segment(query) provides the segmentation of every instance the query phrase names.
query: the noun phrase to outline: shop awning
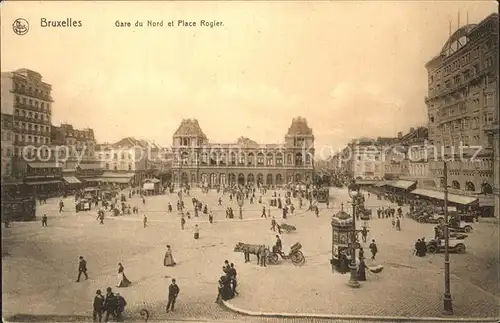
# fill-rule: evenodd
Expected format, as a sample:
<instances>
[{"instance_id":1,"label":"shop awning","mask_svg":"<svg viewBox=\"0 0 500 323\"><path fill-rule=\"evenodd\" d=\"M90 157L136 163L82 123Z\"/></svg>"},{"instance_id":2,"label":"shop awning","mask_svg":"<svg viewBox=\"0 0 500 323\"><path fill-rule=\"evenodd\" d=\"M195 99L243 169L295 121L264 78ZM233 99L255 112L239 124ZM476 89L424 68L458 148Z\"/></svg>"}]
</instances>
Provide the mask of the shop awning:
<instances>
[{"instance_id":1,"label":"shop awning","mask_svg":"<svg viewBox=\"0 0 500 323\"><path fill-rule=\"evenodd\" d=\"M84 178L83 180L86 182L99 182L103 179L99 178Z\"/></svg>"},{"instance_id":2,"label":"shop awning","mask_svg":"<svg viewBox=\"0 0 500 323\"><path fill-rule=\"evenodd\" d=\"M468 205L473 203L477 201L478 199L474 197L458 195L454 194L448 194L448 201L452 203L463 205ZM417 189L413 191L410 193L417 195L427 197L444 201L444 192L431 190L421 189Z\"/></svg>"},{"instance_id":3,"label":"shop awning","mask_svg":"<svg viewBox=\"0 0 500 323\"><path fill-rule=\"evenodd\" d=\"M376 183L378 181L374 180L355 180L355 183L359 185L372 185Z\"/></svg>"},{"instance_id":4,"label":"shop awning","mask_svg":"<svg viewBox=\"0 0 500 323\"><path fill-rule=\"evenodd\" d=\"M115 177L120 178L131 178L136 174L134 173L118 173L108 172L104 172L102 175L103 178Z\"/></svg>"},{"instance_id":5,"label":"shop awning","mask_svg":"<svg viewBox=\"0 0 500 323\"><path fill-rule=\"evenodd\" d=\"M58 163L48 162L36 162L32 163L28 163L28 165L32 168L61 168L61 167Z\"/></svg>"},{"instance_id":6,"label":"shop awning","mask_svg":"<svg viewBox=\"0 0 500 323\"><path fill-rule=\"evenodd\" d=\"M103 167L100 164L92 163L88 164L78 164L80 165L76 166L82 170L89 170L100 169Z\"/></svg>"},{"instance_id":7,"label":"shop awning","mask_svg":"<svg viewBox=\"0 0 500 323\"><path fill-rule=\"evenodd\" d=\"M84 189L84 192L89 192L100 191L100 188L94 187L88 187Z\"/></svg>"},{"instance_id":8,"label":"shop awning","mask_svg":"<svg viewBox=\"0 0 500 323\"><path fill-rule=\"evenodd\" d=\"M395 180L388 183L387 186L398 188L406 190L410 189L411 187L416 185L416 182L414 181L399 180Z\"/></svg>"},{"instance_id":9,"label":"shop awning","mask_svg":"<svg viewBox=\"0 0 500 323\"><path fill-rule=\"evenodd\" d=\"M103 178L102 182L109 183L125 184L130 183L131 179L132 178Z\"/></svg>"},{"instance_id":10,"label":"shop awning","mask_svg":"<svg viewBox=\"0 0 500 323\"><path fill-rule=\"evenodd\" d=\"M26 182L27 185L39 185L52 184L61 183L61 181L57 180L53 180L49 181L42 181L30 182Z\"/></svg>"},{"instance_id":11,"label":"shop awning","mask_svg":"<svg viewBox=\"0 0 500 323\"><path fill-rule=\"evenodd\" d=\"M377 183L373 186L378 187L382 187L387 185L389 183L385 181L382 181Z\"/></svg>"},{"instance_id":12,"label":"shop awning","mask_svg":"<svg viewBox=\"0 0 500 323\"><path fill-rule=\"evenodd\" d=\"M72 176L66 176L62 178L65 180L64 181L68 183L69 184L81 184L81 180L80 182L76 177Z\"/></svg>"},{"instance_id":13,"label":"shop awning","mask_svg":"<svg viewBox=\"0 0 500 323\"><path fill-rule=\"evenodd\" d=\"M156 178L151 178L153 179L147 179L143 180L143 183L148 183L146 182L155 183L160 183L160 180Z\"/></svg>"}]
</instances>

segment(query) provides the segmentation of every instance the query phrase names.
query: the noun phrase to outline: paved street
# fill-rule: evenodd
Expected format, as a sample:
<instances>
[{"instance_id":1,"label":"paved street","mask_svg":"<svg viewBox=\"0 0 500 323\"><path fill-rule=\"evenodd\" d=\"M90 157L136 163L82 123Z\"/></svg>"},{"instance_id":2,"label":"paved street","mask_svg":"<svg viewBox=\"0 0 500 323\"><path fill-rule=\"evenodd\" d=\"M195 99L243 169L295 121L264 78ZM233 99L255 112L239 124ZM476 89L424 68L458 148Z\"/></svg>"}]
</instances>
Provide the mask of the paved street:
<instances>
[{"instance_id":1,"label":"paved street","mask_svg":"<svg viewBox=\"0 0 500 323\"><path fill-rule=\"evenodd\" d=\"M3 299L4 315L27 314L89 315L95 290L116 285L117 262L122 262L133 285L119 291L127 300L129 316L138 317L138 308L148 307L154 317L167 317L164 309L170 277L176 277L181 290L176 311L170 318L191 318L215 320L240 320L240 316L222 309L214 302L222 264L225 259L234 262L238 271L240 295L230 303L247 310L269 312L301 312L364 315L433 316L440 313L443 281L442 268L442 255L433 255L422 259L412 256L415 238L432 235L432 225L421 225L409 219L403 219L401 232L394 231L388 219L370 221L370 238L376 239L380 253L376 263L384 265L384 271L377 277L368 276L369 280L358 290L350 290L346 285L349 276L332 274L329 262L331 249L331 210L322 210L318 219L313 213L300 210L286 222L297 226L297 233L283 234L284 250L296 242L301 242L307 261L303 267L296 267L287 262L264 268L256 267L254 257L251 264L244 264L243 255L232 252L237 241L274 245L274 233L269 230L270 219L261 220L261 204L244 204L244 221L236 219L226 220L224 211L229 202L226 195L223 207L217 205L218 196L214 191L208 194L192 193L214 210L215 223L210 225L204 216L199 217L201 240L193 240L194 219L189 220L184 231L180 231L180 222L178 213L167 214L166 205L170 200L175 209L176 195L149 197L144 207L137 197L129 202L140 207L140 214L114 218L106 217L104 225L99 225L94 211L75 214L71 199L65 199L66 211L61 214L57 212L57 199L37 208L38 215L49 214L49 228L42 228L40 222L24 223L13 223L10 229L2 228L3 250L10 255L3 258ZM460 316L491 317L498 313L498 285L498 226L491 223L479 223L467 240L468 254L452 256L452 290L456 314ZM79 255L87 258L90 280L75 283ZM165 244L172 245L177 267L167 268L162 266ZM344 190L331 189L336 210L343 201L347 210L349 198ZM373 197L366 204L376 207L388 204ZM142 214L148 214L149 226L143 229ZM271 211L278 221L281 217L280 210L275 208ZM190 197L185 197L186 206L191 209ZM239 208L233 203L236 218Z\"/></svg>"}]
</instances>

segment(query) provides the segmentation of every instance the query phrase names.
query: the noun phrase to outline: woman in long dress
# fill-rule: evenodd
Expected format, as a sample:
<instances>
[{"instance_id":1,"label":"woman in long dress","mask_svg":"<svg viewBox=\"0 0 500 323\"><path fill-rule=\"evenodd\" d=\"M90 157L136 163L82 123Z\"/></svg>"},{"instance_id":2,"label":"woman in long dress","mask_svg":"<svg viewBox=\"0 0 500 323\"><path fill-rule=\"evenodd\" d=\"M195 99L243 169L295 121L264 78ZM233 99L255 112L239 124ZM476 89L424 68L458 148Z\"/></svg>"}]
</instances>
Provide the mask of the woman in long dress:
<instances>
[{"instance_id":1,"label":"woman in long dress","mask_svg":"<svg viewBox=\"0 0 500 323\"><path fill-rule=\"evenodd\" d=\"M165 253L164 260L164 266L175 266L176 264L173 257L170 245L166 245L167 249Z\"/></svg>"},{"instance_id":2,"label":"woman in long dress","mask_svg":"<svg viewBox=\"0 0 500 323\"><path fill-rule=\"evenodd\" d=\"M128 287L131 283L126 276L124 272L124 268L122 264L120 263L117 265L119 266L118 271L118 278L117 287Z\"/></svg>"}]
</instances>

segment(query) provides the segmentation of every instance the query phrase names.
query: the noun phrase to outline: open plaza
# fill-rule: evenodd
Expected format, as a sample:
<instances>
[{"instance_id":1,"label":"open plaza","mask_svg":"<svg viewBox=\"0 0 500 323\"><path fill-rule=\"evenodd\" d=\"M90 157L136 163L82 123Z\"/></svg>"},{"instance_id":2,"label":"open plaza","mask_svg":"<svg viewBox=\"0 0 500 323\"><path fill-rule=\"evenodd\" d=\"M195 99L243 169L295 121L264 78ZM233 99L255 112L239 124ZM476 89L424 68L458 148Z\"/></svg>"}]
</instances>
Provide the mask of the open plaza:
<instances>
[{"instance_id":1,"label":"open plaza","mask_svg":"<svg viewBox=\"0 0 500 323\"><path fill-rule=\"evenodd\" d=\"M402 231L394 230L390 219L379 219L375 216L368 220L368 242L375 239L379 252L375 260L367 260L367 266L383 265L384 269L380 274L369 274L359 289L348 287L349 274L333 273L330 261L332 254L332 216L342 209L350 213L350 200L346 189L330 188L330 205L319 204L319 216L305 206L300 210L298 200L292 198L292 203L297 206L294 213L283 220L281 210L271 206L271 215L279 224L284 222L296 227L297 231L280 235L285 253L298 241L307 261L301 266L295 266L288 260L282 260L276 265L258 266L256 257L251 254L251 262L245 263L243 254L233 251L238 242L274 246L276 232L271 230L271 218L261 218L263 204L268 208L273 189L262 195L262 204L245 200L242 219L238 219L238 204L227 195L209 189L207 194L196 188L182 198L191 215L182 231L180 213L175 210L179 196L175 193L146 197L144 203L138 195L126 201L139 209L139 213L114 217L107 211L102 225L97 219L97 209L75 213L74 197L65 198L63 212L59 212L59 199L49 199L46 204L37 205L37 222L12 222L9 228L2 228L3 302L4 318L21 315L57 315L91 319L93 298L97 289L111 287L126 299L125 319L140 319L139 309L147 308L152 318L167 319L248 320L243 314L290 314L315 316L330 315L416 317L441 317L444 283L442 254L428 254L424 257L413 256L416 239L433 237L433 224L419 224L406 216L401 219ZM498 285L499 225L480 219L466 240L466 254L451 254L451 288L455 318L496 318L499 312L500 289ZM219 278L225 260L234 263L238 276L238 295L223 305L215 303ZM175 312L165 313L170 278L175 278L180 289ZM125 288L115 288L117 264L122 263L132 284ZM202 213L195 219L191 201L194 196L213 213L213 223ZM389 202L364 192L366 199L365 206L375 212L377 208L391 206ZM87 262L89 279L76 282L79 256L83 256ZM171 245L176 267L162 266L166 244ZM234 219L226 219L226 207L232 207L236 215ZM199 227L200 239L193 238L195 224ZM41 219L44 214L48 216L47 227L42 227ZM170 214L167 210L169 202L175 208ZM368 244L363 243L365 254L369 255ZM145 214L148 219L147 226L142 222ZM287 191L276 190L283 197Z\"/></svg>"}]
</instances>

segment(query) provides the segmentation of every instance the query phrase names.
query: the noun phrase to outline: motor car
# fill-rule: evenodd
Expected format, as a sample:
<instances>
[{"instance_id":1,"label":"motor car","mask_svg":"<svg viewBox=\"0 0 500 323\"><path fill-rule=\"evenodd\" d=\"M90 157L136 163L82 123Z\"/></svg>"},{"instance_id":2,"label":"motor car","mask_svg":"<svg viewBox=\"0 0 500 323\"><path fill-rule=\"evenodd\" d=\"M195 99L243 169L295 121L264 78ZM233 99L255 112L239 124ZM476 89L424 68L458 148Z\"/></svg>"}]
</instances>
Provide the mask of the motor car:
<instances>
[{"instance_id":1,"label":"motor car","mask_svg":"<svg viewBox=\"0 0 500 323\"><path fill-rule=\"evenodd\" d=\"M464 254L466 252L465 237L454 237L456 238L449 237L449 251L451 252ZM445 240L441 238L436 239L432 238L427 243L427 252L434 254L435 253L440 253L444 252L445 244Z\"/></svg>"},{"instance_id":2,"label":"motor car","mask_svg":"<svg viewBox=\"0 0 500 323\"><path fill-rule=\"evenodd\" d=\"M88 211L91 210L91 201L88 199L80 199L76 204L76 212L84 211Z\"/></svg>"}]
</instances>

